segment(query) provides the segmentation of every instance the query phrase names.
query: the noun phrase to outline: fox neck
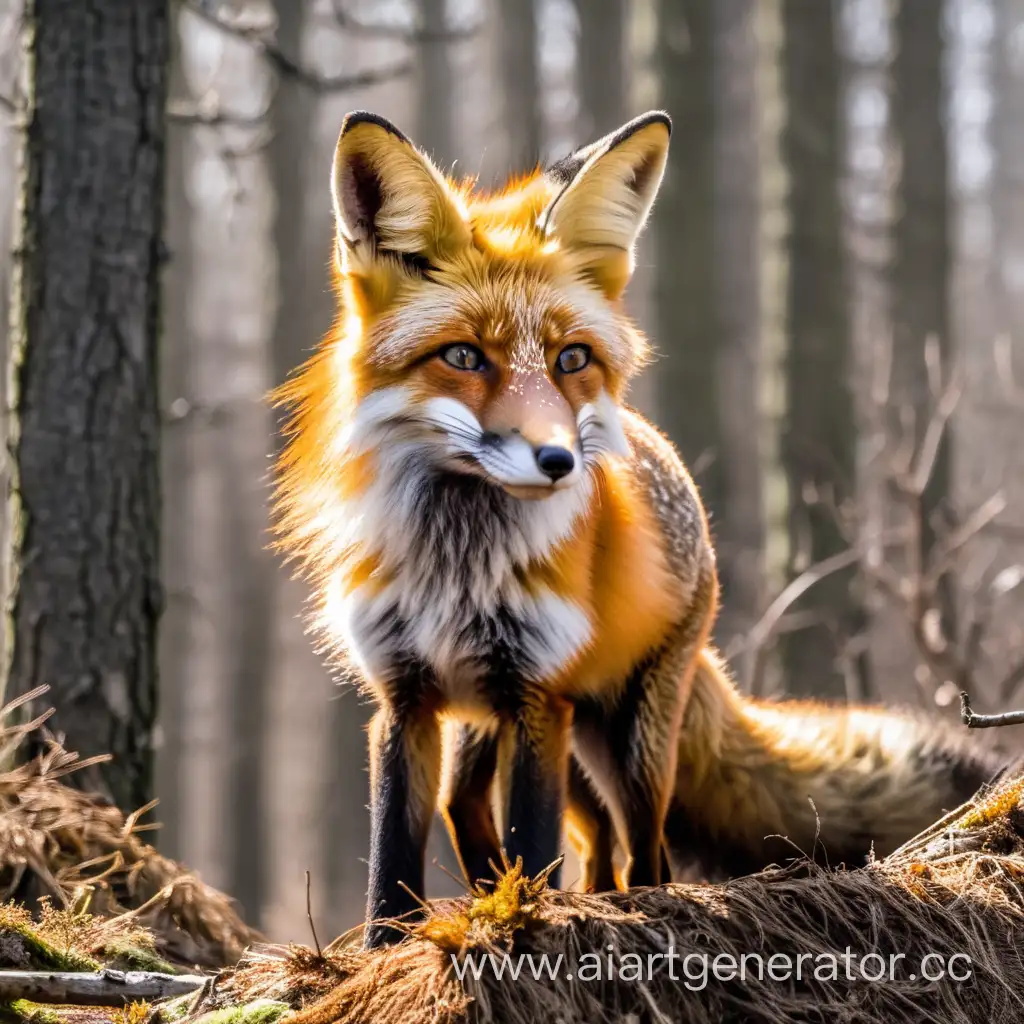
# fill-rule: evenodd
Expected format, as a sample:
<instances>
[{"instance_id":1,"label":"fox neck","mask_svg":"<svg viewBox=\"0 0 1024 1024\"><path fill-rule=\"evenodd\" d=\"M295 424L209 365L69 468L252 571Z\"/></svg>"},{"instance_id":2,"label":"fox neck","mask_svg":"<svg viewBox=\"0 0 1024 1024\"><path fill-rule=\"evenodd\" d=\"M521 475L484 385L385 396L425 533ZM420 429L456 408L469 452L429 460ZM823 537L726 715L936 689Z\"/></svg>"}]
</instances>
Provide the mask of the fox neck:
<instances>
[{"instance_id":1,"label":"fox neck","mask_svg":"<svg viewBox=\"0 0 1024 1024\"><path fill-rule=\"evenodd\" d=\"M493 655L499 637L517 649L504 655L520 659L523 675L547 676L572 658L589 639L590 625L583 611L569 599L525 585L527 568L545 561L585 520L593 503L594 483L589 472L576 486L536 501L517 500L497 486L476 477L436 470L411 450L403 455L392 450L378 457L376 474L363 492L346 503L345 516L352 526L348 556L338 570L332 588L339 597L333 610L328 595L327 624L369 679L387 679L395 664L412 657L423 659L440 677L473 677L475 664ZM353 577L353 566L373 565L372 578L360 584Z\"/></svg>"}]
</instances>

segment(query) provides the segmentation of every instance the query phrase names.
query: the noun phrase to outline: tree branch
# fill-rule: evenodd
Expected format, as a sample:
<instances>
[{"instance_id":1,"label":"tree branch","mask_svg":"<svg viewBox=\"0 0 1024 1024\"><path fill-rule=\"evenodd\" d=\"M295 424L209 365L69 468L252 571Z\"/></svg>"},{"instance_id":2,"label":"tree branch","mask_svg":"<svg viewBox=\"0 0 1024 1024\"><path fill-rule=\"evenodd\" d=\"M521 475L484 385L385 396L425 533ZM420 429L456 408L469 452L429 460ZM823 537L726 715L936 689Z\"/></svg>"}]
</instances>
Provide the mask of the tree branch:
<instances>
[{"instance_id":1,"label":"tree branch","mask_svg":"<svg viewBox=\"0 0 1024 1024\"><path fill-rule=\"evenodd\" d=\"M187 994L201 989L208 979L202 976L190 975L175 975L153 972L122 972L108 969L98 973L11 971L0 971L0 1001L7 1002L22 999L37 1003L100 1006L128 1005L135 1001L148 1001Z\"/></svg>"},{"instance_id":2,"label":"tree branch","mask_svg":"<svg viewBox=\"0 0 1024 1024\"><path fill-rule=\"evenodd\" d=\"M445 27L434 29L419 27L408 28L401 25L363 22L351 14L343 0L332 0L332 6L334 19L338 26L354 35L362 35L403 41L411 43L422 42L457 42L470 38L479 32L482 26L482 21L471 25Z\"/></svg>"},{"instance_id":3,"label":"tree branch","mask_svg":"<svg viewBox=\"0 0 1024 1024\"><path fill-rule=\"evenodd\" d=\"M975 714L972 709L969 694L965 691L961 691L960 697L961 701L961 717L964 724L969 728L989 728L1024 724L1024 711L1014 711L990 715Z\"/></svg>"},{"instance_id":4,"label":"tree branch","mask_svg":"<svg viewBox=\"0 0 1024 1024\"><path fill-rule=\"evenodd\" d=\"M273 40L268 37L264 28L241 24L236 24L226 20L197 0L179 0L182 6L213 27L253 46L282 77L287 78L315 92L322 93L348 91L388 81L412 72L413 66L412 61L408 59L382 67L349 74L325 75L303 65L283 52Z\"/></svg>"}]
</instances>

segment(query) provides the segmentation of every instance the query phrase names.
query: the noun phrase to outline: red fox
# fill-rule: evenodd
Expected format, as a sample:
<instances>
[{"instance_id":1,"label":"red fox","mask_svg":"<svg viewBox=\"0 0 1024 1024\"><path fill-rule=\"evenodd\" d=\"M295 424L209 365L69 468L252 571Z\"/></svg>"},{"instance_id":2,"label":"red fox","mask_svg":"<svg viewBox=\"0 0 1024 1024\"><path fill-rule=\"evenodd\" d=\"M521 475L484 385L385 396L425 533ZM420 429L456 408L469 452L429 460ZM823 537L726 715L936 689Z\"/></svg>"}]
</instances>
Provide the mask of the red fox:
<instances>
[{"instance_id":1,"label":"red fox","mask_svg":"<svg viewBox=\"0 0 1024 1024\"><path fill-rule=\"evenodd\" d=\"M863 864L871 851L882 857L993 782L1009 762L991 748L950 723L876 707L834 706L808 701L765 702L740 695L715 651L705 647L698 664L683 717L678 754L676 783L665 826L665 843L672 876L679 879L695 872L708 881L750 873L803 854L834 866ZM617 887L612 858L615 842L612 824L582 772L574 764L571 779L569 835L581 855L584 887L600 891Z\"/></svg>"},{"instance_id":2,"label":"red fox","mask_svg":"<svg viewBox=\"0 0 1024 1024\"><path fill-rule=\"evenodd\" d=\"M402 936L382 919L413 913L424 896L424 847L441 786L441 720L457 723L440 805L467 877L485 878L503 849L534 875L555 862L560 851L571 748L607 808L628 857L623 882L650 886L661 879L663 829L676 775L679 725L693 671L717 610L718 583L705 515L692 480L669 442L622 402L627 384L646 356L647 343L623 311L622 295L633 269L633 251L662 179L671 131L667 114L651 112L548 169L490 196L446 179L396 127L362 111L345 118L333 162L332 193L336 224L337 325L280 396L291 409L289 439L279 465L277 503L282 541L316 585L319 627L330 650L344 656L378 706L370 728L371 826L366 944L373 947Z\"/></svg>"}]
</instances>

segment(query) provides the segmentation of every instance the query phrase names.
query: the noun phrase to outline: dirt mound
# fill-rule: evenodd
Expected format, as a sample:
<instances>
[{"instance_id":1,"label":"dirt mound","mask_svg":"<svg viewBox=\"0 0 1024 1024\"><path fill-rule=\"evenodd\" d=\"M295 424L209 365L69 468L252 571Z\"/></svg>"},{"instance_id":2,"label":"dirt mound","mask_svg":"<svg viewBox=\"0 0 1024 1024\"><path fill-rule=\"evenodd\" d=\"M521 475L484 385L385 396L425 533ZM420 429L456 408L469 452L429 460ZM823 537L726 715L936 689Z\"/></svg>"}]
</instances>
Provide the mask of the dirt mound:
<instances>
[{"instance_id":1,"label":"dirt mound","mask_svg":"<svg viewBox=\"0 0 1024 1024\"><path fill-rule=\"evenodd\" d=\"M230 1007L244 1018L251 1008L290 1006L289 1024L418 1024L483 1020L497 1024L600 1024L611 1021L776 1024L799 1022L1016 1022L1024 1019L1024 965L1016 949L1024 939L1024 779L1015 779L944 820L884 860L854 871L831 871L807 862L715 885L679 885L600 896L552 892L512 870L492 891L434 905L425 920L410 927L413 938L394 949L365 954L346 936L320 955L303 947L267 948L250 954L195 1006L195 1015ZM452 958L464 965L469 952L482 972L459 979ZM491 967L511 955L501 979ZM509 974L521 962L518 981ZM549 966L537 971L543 953Z\"/></svg>"},{"instance_id":2,"label":"dirt mound","mask_svg":"<svg viewBox=\"0 0 1024 1024\"><path fill-rule=\"evenodd\" d=\"M133 926L152 933L157 956L181 965L217 968L236 963L246 948L263 937L243 923L230 898L201 882L197 876L157 852L139 836L148 827L139 823L151 806L127 816L103 798L71 788L62 781L69 774L95 763L97 759L84 760L49 738L43 752L30 761L0 773L0 901L13 901L34 909L44 897L56 907L85 907L97 919L129 913ZM38 694L34 692L0 710L0 748L4 764L27 734L42 729L46 716L21 726L10 725L10 711Z\"/></svg>"}]
</instances>

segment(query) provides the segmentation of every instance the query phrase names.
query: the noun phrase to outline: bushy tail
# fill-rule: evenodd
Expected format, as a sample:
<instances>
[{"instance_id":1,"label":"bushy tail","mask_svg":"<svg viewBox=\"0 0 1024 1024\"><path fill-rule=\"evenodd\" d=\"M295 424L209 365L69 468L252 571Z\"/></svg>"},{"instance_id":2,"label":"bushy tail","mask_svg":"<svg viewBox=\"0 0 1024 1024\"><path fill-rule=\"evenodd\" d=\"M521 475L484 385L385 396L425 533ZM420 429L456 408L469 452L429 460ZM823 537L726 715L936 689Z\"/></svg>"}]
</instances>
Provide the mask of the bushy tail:
<instances>
[{"instance_id":1,"label":"bushy tail","mask_svg":"<svg viewBox=\"0 0 1024 1024\"><path fill-rule=\"evenodd\" d=\"M872 849L882 857L966 800L997 776L1007 761L992 751L993 744L947 722L881 708L828 705L814 702L767 703L740 695L717 654L706 649L696 672L683 723L675 797L666 826L666 840L675 877L696 869L704 877L737 876L804 854L828 864L862 865Z\"/></svg>"}]
</instances>

